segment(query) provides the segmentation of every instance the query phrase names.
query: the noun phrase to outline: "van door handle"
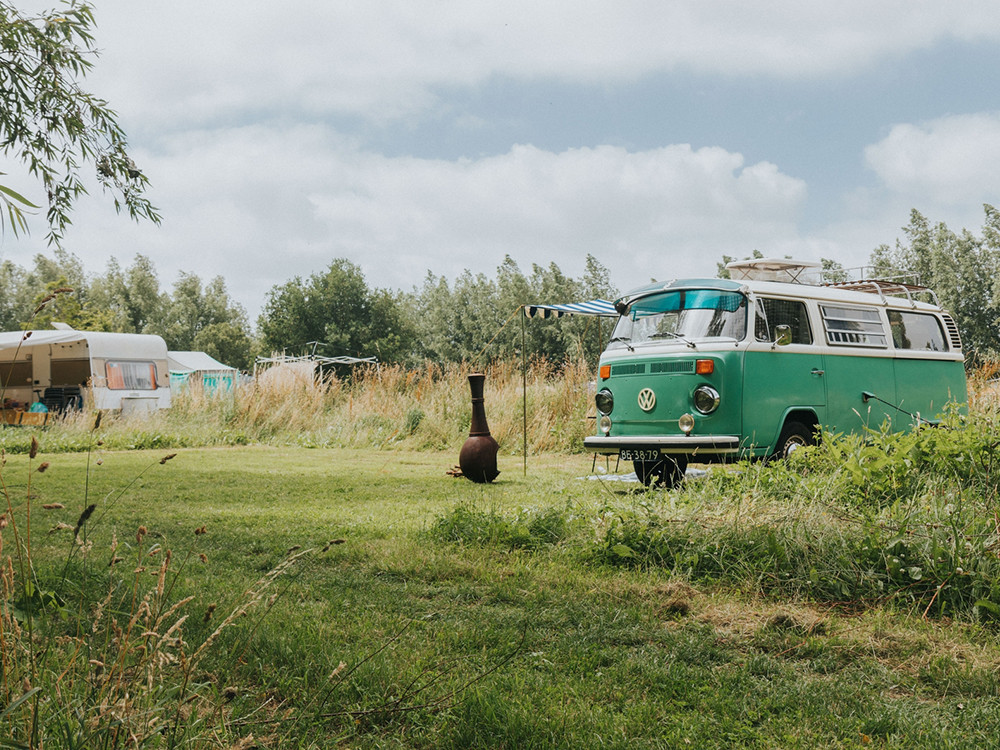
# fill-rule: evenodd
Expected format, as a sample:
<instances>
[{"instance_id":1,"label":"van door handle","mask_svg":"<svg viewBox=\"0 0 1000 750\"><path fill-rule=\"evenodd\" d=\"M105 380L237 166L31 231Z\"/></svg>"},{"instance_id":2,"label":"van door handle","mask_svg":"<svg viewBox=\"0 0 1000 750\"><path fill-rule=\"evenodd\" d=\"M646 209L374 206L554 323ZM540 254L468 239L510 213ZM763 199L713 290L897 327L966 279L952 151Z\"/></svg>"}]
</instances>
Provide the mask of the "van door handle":
<instances>
[{"instance_id":1,"label":"van door handle","mask_svg":"<svg viewBox=\"0 0 1000 750\"><path fill-rule=\"evenodd\" d=\"M825 374L825 371L821 369L817 369L815 368L811 370L811 374L815 376L821 376Z\"/></svg>"}]
</instances>

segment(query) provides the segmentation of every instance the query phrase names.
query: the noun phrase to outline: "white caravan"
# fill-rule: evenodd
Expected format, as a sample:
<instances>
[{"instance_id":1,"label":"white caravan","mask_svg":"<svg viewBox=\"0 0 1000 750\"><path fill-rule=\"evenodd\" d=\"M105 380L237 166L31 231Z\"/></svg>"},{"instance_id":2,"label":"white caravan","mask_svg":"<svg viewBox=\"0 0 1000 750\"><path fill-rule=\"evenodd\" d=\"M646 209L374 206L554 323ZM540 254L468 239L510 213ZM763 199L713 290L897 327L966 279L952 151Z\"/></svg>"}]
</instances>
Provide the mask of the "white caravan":
<instances>
[{"instance_id":1,"label":"white caravan","mask_svg":"<svg viewBox=\"0 0 1000 750\"><path fill-rule=\"evenodd\" d=\"M83 399L91 399L94 409L118 409L125 413L144 412L171 406L166 344L162 338L154 335L81 331L56 323L57 330L0 332L0 388L5 409L29 410L32 404L43 403L52 411L79 407Z\"/></svg>"}]
</instances>

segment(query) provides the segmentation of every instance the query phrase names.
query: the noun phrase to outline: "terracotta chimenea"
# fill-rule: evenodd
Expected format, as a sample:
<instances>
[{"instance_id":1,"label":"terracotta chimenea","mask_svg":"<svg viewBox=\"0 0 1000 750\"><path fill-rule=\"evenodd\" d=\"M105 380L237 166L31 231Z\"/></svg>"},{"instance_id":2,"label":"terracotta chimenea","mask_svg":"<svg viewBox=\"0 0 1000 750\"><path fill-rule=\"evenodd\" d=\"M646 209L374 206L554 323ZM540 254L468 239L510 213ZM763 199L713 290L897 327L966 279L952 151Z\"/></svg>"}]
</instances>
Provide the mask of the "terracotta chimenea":
<instances>
[{"instance_id":1,"label":"terracotta chimenea","mask_svg":"<svg viewBox=\"0 0 1000 750\"><path fill-rule=\"evenodd\" d=\"M461 449L459 461L463 476L477 483L492 482L499 473L497 466L497 454L499 446L496 440L491 436L486 418L483 398L485 374L473 373L468 376L472 399L472 418L469 436Z\"/></svg>"}]
</instances>

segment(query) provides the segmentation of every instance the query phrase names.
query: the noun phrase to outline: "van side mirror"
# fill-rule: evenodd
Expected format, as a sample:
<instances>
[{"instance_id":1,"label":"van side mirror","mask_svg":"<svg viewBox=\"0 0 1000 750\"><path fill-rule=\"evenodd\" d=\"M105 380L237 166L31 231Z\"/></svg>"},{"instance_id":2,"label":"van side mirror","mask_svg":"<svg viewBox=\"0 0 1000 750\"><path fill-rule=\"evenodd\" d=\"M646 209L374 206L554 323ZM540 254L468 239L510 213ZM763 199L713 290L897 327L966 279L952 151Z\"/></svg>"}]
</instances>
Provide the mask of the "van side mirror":
<instances>
[{"instance_id":1,"label":"van side mirror","mask_svg":"<svg viewBox=\"0 0 1000 750\"><path fill-rule=\"evenodd\" d=\"M792 343L792 334L791 327L786 324L780 324L775 327L775 334L776 334L774 343L778 346L785 346Z\"/></svg>"}]
</instances>

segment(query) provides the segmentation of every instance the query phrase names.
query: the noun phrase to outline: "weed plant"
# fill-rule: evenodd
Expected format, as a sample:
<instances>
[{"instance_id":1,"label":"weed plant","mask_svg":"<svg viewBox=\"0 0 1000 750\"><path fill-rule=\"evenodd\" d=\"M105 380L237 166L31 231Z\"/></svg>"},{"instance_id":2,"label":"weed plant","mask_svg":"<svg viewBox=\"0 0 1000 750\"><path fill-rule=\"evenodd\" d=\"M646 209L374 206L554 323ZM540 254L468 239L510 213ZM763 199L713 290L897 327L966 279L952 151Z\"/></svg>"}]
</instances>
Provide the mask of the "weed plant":
<instances>
[{"instance_id":1,"label":"weed plant","mask_svg":"<svg viewBox=\"0 0 1000 750\"><path fill-rule=\"evenodd\" d=\"M612 564L664 567L691 580L719 581L771 595L804 597L855 606L889 602L926 614L990 620L1000 617L1000 529L996 459L998 428L995 415L987 413L968 418L951 414L942 426L901 433L874 431L862 436L830 436L818 447L797 451L788 462L740 464L729 470L717 470L673 499L669 509L652 501L632 509L606 511L596 558Z\"/></svg>"},{"instance_id":2,"label":"weed plant","mask_svg":"<svg viewBox=\"0 0 1000 750\"><path fill-rule=\"evenodd\" d=\"M472 545L493 546L509 550L522 549L531 550L557 545L567 540L584 522L583 518L573 512L570 506L535 509L521 509L512 513L505 513L495 507L487 510L480 509L471 504L462 504L438 518L430 530L431 537L441 541Z\"/></svg>"}]
</instances>

